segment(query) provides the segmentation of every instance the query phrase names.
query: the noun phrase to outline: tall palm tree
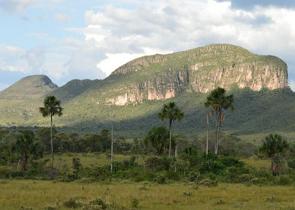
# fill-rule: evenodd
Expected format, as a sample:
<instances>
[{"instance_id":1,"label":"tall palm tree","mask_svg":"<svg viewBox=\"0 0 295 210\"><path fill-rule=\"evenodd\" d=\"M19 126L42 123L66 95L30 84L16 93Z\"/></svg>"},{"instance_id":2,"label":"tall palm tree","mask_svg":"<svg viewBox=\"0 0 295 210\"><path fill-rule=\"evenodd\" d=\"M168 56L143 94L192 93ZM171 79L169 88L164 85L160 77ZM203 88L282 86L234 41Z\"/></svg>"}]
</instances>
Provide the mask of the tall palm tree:
<instances>
[{"instance_id":1,"label":"tall palm tree","mask_svg":"<svg viewBox=\"0 0 295 210\"><path fill-rule=\"evenodd\" d=\"M161 120L163 120L168 119L169 127L169 157L171 157L172 138L172 126L174 121L179 121L184 117L184 113L180 110L174 102L171 102L167 104L164 104L162 109L160 113L158 115Z\"/></svg>"},{"instance_id":2,"label":"tall palm tree","mask_svg":"<svg viewBox=\"0 0 295 210\"><path fill-rule=\"evenodd\" d=\"M57 100L55 96L47 96L44 100L44 107L40 107L39 109L44 118L45 117L50 117L50 124L51 128L50 132L51 146L51 167L53 168L54 155L53 140L53 116L57 115L60 116L62 115L62 111L63 109L59 100Z\"/></svg>"},{"instance_id":3,"label":"tall palm tree","mask_svg":"<svg viewBox=\"0 0 295 210\"><path fill-rule=\"evenodd\" d=\"M215 154L218 155L219 144L219 140L220 126L221 128L223 121L224 123L224 111L228 109L234 110L233 109L233 103L234 99L233 95L226 95L226 90L222 88L218 87L212 91L211 92L207 98L207 101L205 102L205 106L211 108L211 111L210 111L215 118L216 128L216 137L215 150Z\"/></svg>"}]
</instances>

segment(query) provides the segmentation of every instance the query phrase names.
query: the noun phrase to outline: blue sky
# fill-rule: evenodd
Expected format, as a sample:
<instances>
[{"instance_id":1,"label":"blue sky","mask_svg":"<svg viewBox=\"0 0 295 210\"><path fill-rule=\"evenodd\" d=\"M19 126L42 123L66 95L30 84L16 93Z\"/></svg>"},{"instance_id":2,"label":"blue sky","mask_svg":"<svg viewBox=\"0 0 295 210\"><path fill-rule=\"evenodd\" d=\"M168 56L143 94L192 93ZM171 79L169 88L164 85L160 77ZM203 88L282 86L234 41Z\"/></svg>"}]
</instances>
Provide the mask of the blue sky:
<instances>
[{"instance_id":1,"label":"blue sky","mask_svg":"<svg viewBox=\"0 0 295 210\"><path fill-rule=\"evenodd\" d=\"M139 56L158 53L166 53L193 48L213 43L228 43L240 45L256 53L276 55L285 60L289 67L289 84L295 88L295 26L295 1L291 0L279 1L271 0L176 0L56 0L0 0L0 25L2 29L0 35L0 89L7 87L23 76L35 74L47 74L56 84L61 85L74 78L83 79L106 78L114 69L128 61Z\"/></svg>"}]
</instances>

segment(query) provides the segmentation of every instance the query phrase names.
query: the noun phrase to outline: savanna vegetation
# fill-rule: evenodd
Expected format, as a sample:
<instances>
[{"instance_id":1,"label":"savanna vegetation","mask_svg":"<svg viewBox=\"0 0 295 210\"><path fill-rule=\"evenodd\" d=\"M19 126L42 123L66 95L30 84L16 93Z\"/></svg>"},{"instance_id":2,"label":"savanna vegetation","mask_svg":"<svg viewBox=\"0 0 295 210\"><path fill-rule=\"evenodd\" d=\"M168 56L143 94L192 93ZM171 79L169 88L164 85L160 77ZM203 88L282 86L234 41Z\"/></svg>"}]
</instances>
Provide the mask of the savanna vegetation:
<instances>
[{"instance_id":1,"label":"savanna vegetation","mask_svg":"<svg viewBox=\"0 0 295 210\"><path fill-rule=\"evenodd\" d=\"M116 135L116 129L105 128L96 133L85 133L65 132L54 126L54 116L62 116L63 107L59 100L52 96L48 96L44 101L44 106L40 108L40 114L48 118L49 127L28 129L20 128L0 128L0 205L6 209L134 209L191 209L197 206L204 209L292 209L295 205L291 197L295 195L294 189L289 186L295 184L295 145L290 139L278 134L267 134L261 139L260 144L254 144L240 139L236 136L225 132L222 127L228 116L235 114L234 96L220 87L209 94L203 104L207 109L206 119L207 127L205 134L194 137L178 134L175 130L180 120L185 119L186 115L176 103L170 102L164 105L158 116L158 120L162 122L162 126L151 127L147 133L139 138L128 138ZM18 202L7 199L12 195L17 195ZM250 195L243 196L244 192Z\"/></svg>"}]
</instances>

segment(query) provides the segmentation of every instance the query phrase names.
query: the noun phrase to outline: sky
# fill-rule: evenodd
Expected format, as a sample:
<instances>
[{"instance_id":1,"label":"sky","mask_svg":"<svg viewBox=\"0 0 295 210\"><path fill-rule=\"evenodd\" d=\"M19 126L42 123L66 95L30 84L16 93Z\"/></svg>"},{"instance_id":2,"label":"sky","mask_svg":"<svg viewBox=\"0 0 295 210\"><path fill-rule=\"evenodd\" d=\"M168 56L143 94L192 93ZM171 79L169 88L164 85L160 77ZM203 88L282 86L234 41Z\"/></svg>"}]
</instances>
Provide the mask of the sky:
<instances>
[{"instance_id":1,"label":"sky","mask_svg":"<svg viewBox=\"0 0 295 210\"><path fill-rule=\"evenodd\" d=\"M293 90L295 89L295 21L295 0L280 1L276 0L159 0L21 0L0 0L0 90L5 88L24 76L36 74L43 74L47 75L60 86L72 79L103 79L119 66L139 56L180 51L215 43L227 43L241 46L255 53L269 55L275 55L283 59L289 65L289 83Z\"/></svg>"}]
</instances>

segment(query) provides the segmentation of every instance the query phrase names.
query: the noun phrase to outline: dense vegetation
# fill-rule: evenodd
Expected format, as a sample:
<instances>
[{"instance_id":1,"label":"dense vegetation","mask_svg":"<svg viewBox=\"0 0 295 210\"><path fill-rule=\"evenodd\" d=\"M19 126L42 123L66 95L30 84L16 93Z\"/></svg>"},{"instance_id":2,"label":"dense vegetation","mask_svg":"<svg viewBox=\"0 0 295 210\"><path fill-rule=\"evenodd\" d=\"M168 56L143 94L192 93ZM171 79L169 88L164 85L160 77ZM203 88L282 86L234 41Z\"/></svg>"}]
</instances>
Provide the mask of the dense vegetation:
<instances>
[{"instance_id":1,"label":"dense vegetation","mask_svg":"<svg viewBox=\"0 0 295 210\"><path fill-rule=\"evenodd\" d=\"M120 136L111 129L101 129L99 133L66 132L62 129L54 127L53 116L61 116L63 109L60 102L54 96L48 96L44 101L44 106L40 108L40 115L49 116L48 123L50 128L19 128L0 128L0 178L5 180L14 179L50 180L62 182L101 183L115 183L128 181L134 183L146 183L150 186L157 184L175 184L182 183L190 187L188 191L183 191L183 196L189 198L194 196L194 190L203 189L207 187L227 186L228 183L243 184L255 188L255 186L288 185L295 183L295 144L282 135L276 134L269 134L260 139L260 143L254 144L248 141L241 140L237 135L222 132L221 128L236 111L229 114L225 121L226 110L230 108L240 109L239 105L235 103L234 95L226 93L225 89L219 88L210 93L203 102L209 122L206 135L195 136L179 134L177 130L181 127L181 120L191 117L182 112L177 103L169 102L163 105L158 115L158 121L164 120L168 122L166 126L153 126L139 138L133 138ZM97 209L138 209L142 201L137 198L130 198L129 205L110 201L100 197L93 200L71 197L54 206L66 208ZM222 199L217 204L224 205L226 201ZM144 188L149 189L153 188L143 184ZM263 167L256 166L263 162ZM3 181L4 185L9 182ZM268 199L278 199L272 197Z\"/></svg>"},{"instance_id":2,"label":"dense vegetation","mask_svg":"<svg viewBox=\"0 0 295 210\"><path fill-rule=\"evenodd\" d=\"M4 178L19 177L49 179L57 179L65 181L71 181L82 178L93 180L126 179L136 181L148 181L162 183L177 181L185 181L208 185L215 185L219 182L226 182L256 184L286 184L295 181L294 160L293 150L295 146L291 145L281 136L276 134L267 136L261 146L241 141L238 137L219 132L224 119L224 111L233 106L233 95L227 96L224 89L219 88L211 92L204 104L212 114L211 118L216 120L216 130L214 134L208 130L206 138L202 137L192 139L182 135L172 134L172 128L173 122L186 117L175 103L164 104L158 119L168 119L167 127L154 127L141 138L128 139L120 137L113 138L113 130L102 129L99 134L86 134L58 132L53 126L52 116L56 115L61 116L63 108L55 97L49 95L44 101L44 107L40 108L42 116L50 116L50 128L21 129L2 129L0 135L0 159L1 167L0 176ZM79 157L73 154L72 165L62 168L53 167L54 153L60 154L69 153L77 154L82 153L106 154L108 161L103 165L84 166ZM262 170L245 164L241 159L250 157L271 158L271 170ZM127 156L121 161L113 160L113 153ZM51 154L51 163L49 168L48 161L48 154Z\"/></svg>"}]
</instances>

